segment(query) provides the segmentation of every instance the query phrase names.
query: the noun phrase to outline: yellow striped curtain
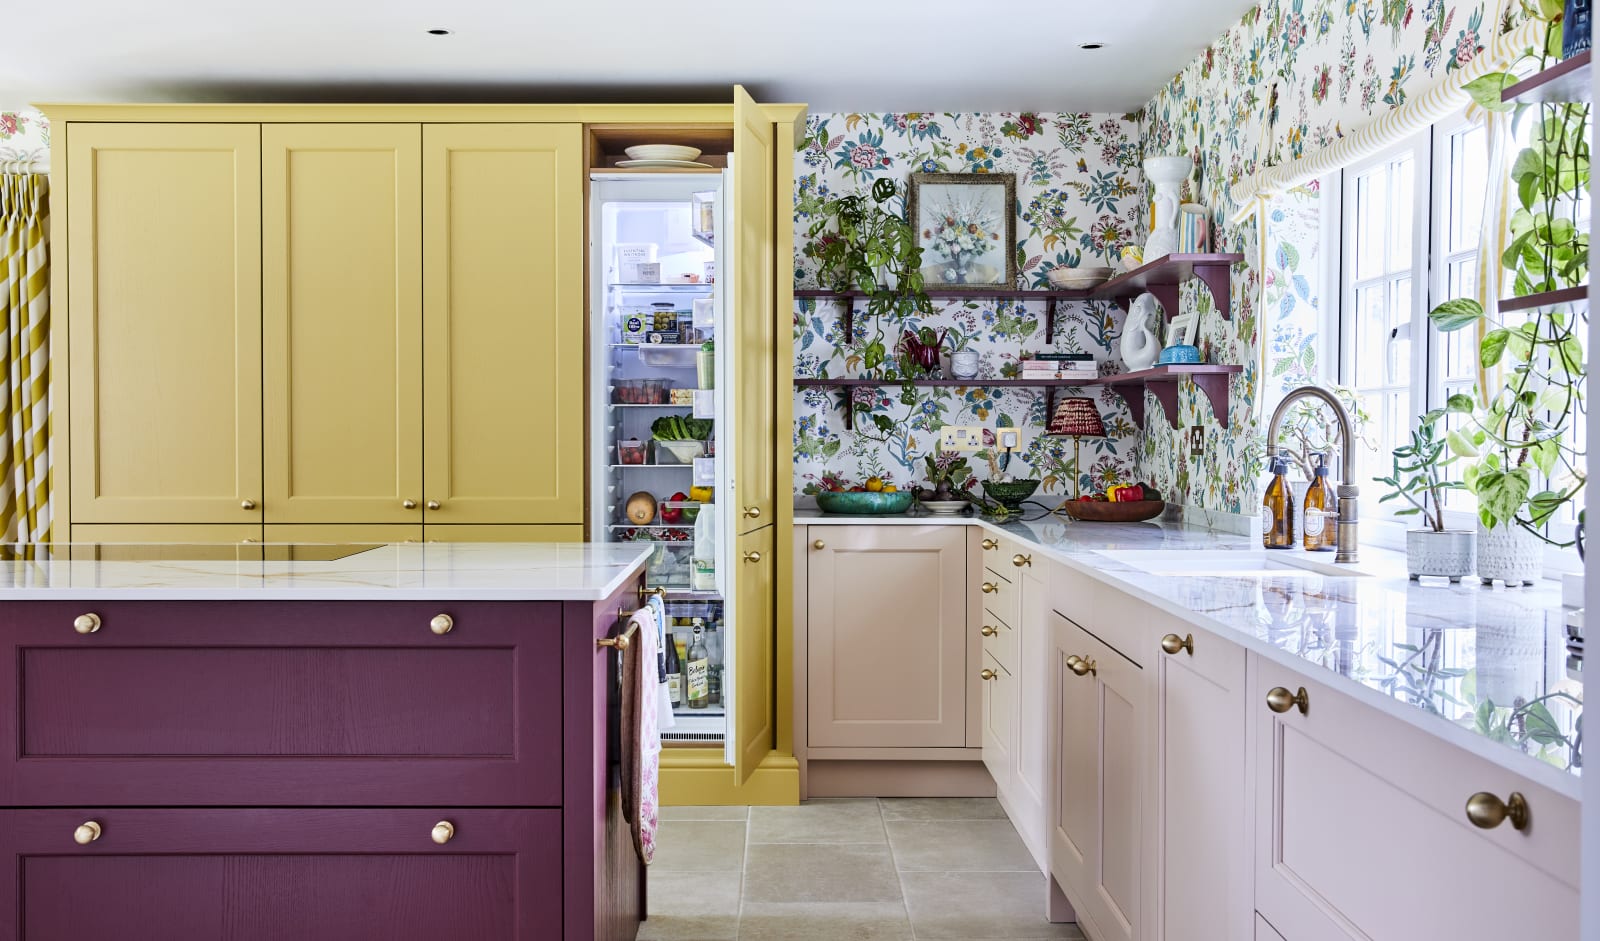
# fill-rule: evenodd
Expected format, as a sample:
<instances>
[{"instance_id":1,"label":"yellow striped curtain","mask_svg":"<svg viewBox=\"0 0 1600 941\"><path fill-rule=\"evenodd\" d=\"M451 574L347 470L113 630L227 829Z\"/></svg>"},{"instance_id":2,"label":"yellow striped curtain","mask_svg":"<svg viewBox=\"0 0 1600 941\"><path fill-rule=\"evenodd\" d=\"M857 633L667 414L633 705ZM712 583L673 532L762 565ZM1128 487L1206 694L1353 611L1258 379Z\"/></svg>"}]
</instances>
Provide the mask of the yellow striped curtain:
<instances>
[{"instance_id":1,"label":"yellow striped curtain","mask_svg":"<svg viewBox=\"0 0 1600 941\"><path fill-rule=\"evenodd\" d=\"M0 174L0 542L49 542L51 523L49 500L51 480L50 427L48 177L42 174Z\"/></svg>"}]
</instances>

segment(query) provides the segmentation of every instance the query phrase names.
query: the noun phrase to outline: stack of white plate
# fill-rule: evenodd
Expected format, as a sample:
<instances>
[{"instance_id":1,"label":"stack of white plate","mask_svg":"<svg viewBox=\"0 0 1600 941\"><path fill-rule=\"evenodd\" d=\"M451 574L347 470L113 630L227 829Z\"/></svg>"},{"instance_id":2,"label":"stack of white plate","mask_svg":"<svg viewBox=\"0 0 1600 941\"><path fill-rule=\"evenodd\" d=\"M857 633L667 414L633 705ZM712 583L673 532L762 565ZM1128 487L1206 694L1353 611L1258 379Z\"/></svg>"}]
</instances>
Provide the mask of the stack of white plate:
<instances>
[{"instance_id":1,"label":"stack of white plate","mask_svg":"<svg viewBox=\"0 0 1600 941\"><path fill-rule=\"evenodd\" d=\"M1111 277L1112 269L1108 267L1057 267L1048 271L1048 280L1052 287L1061 290L1083 290L1095 287L1103 283Z\"/></svg>"},{"instance_id":2,"label":"stack of white plate","mask_svg":"<svg viewBox=\"0 0 1600 941\"><path fill-rule=\"evenodd\" d=\"M617 166L625 168L710 168L709 164L696 162L701 153L699 149L690 146L663 144L639 145L626 148L625 152L629 159L618 161Z\"/></svg>"}]
</instances>

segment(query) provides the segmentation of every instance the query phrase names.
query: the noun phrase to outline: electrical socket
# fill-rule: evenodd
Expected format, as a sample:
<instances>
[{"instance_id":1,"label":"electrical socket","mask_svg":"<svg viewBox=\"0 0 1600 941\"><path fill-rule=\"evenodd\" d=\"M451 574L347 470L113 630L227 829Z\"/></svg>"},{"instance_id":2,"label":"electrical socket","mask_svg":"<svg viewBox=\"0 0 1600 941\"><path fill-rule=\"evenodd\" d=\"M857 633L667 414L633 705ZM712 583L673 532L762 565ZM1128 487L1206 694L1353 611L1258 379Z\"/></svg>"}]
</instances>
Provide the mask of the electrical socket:
<instances>
[{"instance_id":1,"label":"electrical socket","mask_svg":"<svg viewBox=\"0 0 1600 941\"><path fill-rule=\"evenodd\" d=\"M940 448L944 451L951 452L980 450L983 446L984 429L980 426L964 426L946 425L941 428Z\"/></svg>"},{"instance_id":2,"label":"electrical socket","mask_svg":"<svg viewBox=\"0 0 1600 941\"><path fill-rule=\"evenodd\" d=\"M1197 458L1202 457L1204 452L1205 435L1203 426L1199 425L1191 426L1189 434L1189 444L1190 456Z\"/></svg>"}]
</instances>

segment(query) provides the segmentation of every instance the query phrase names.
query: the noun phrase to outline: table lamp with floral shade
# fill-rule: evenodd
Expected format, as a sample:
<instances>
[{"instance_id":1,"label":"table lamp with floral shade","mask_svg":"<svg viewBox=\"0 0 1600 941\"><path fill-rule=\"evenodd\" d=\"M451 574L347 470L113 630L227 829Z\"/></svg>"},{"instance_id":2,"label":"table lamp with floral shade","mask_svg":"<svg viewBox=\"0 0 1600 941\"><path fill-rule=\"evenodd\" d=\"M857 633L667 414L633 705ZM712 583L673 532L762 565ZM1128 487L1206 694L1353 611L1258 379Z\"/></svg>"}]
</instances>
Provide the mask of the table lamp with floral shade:
<instances>
[{"instance_id":1,"label":"table lamp with floral shade","mask_svg":"<svg viewBox=\"0 0 1600 941\"><path fill-rule=\"evenodd\" d=\"M1081 464L1079 460L1081 449L1081 438L1086 437L1105 437L1106 431L1094 400L1087 397L1074 397L1063 399L1055 403L1046 431L1047 436L1072 437L1074 441L1074 500L1081 495Z\"/></svg>"}]
</instances>

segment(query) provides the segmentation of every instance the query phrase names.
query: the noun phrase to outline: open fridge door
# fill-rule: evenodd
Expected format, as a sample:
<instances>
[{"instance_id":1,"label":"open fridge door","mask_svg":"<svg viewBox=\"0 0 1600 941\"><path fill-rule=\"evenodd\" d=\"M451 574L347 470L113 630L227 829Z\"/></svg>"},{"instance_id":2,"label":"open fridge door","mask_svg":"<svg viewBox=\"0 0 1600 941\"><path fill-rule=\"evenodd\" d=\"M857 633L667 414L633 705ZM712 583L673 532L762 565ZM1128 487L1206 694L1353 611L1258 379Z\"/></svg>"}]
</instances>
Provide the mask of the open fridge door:
<instances>
[{"instance_id":1,"label":"open fridge door","mask_svg":"<svg viewBox=\"0 0 1600 941\"><path fill-rule=\"evenodd\" d=\"M715 492L719 499L715 564L717 590L722 598L724 615L722 689L725 721L724 758L729 766L736 766L738 752L736 731L739 712L739 605L734 564L737 554L739 513L733 470L739 445L737 427L739 407L735 393L737 334L732 326L737 280L733 220L734 169L723 170L717 208L716 268L721 282L715 296L716 335L719 339L714 362L715 408L719 416L717 448L723 459L716 462Z\"/></svg>"}]
</instances>

